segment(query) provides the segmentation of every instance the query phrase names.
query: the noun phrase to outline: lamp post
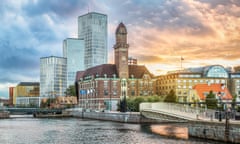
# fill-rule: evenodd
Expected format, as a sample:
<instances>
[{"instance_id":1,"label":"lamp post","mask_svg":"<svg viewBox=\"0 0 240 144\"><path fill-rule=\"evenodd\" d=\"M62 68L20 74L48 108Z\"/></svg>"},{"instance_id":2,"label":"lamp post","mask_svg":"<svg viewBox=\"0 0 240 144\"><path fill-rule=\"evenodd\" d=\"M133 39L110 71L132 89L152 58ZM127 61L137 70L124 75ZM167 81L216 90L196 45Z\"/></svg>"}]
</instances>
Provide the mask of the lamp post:
<instances>
[{"instance_id":1,"label":"lamp post","mask_svg":"<svg viewBox=\"0 0 240 144\"><path fill-rule=\"evenodd\" d=\"M229 117L230 109L228 109L226 103L224 107L225 113L225 134L224 132L225 138L226 143L229 139ZM221 92L218 92L219 100L220 100L220 104L222 107L222 96L223 96ZM220 116L219 121L221 122L222 121L221 114L220 112Z\"/></svg>"},{"instance_id":2,"label":"lamp post","mask_svg":"<svg viewBox=\"0 0 240 144\"><path fill-rule=\"evenodd\" d=\"M218 96L219 102L220 103L219 106L219 115L218 113L219 122L223 121L222 120L221 110L222 104L222 97L221 92L218 92Z\"/></svg>"}]
</instances>

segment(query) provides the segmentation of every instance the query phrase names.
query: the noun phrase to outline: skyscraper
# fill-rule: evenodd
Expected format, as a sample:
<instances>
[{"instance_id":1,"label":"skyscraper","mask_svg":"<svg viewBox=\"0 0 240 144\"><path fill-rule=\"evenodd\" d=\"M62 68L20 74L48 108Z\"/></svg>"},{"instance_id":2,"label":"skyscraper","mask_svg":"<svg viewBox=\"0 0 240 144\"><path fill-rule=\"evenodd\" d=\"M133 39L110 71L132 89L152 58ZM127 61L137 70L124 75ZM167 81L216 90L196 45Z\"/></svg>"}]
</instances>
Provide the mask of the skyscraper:
<instances>
[{"instance_id":1,"label":"skyscraper","mask_svg":"<svg viewBox=\"0 0 240 144\"><path fill-rule=\"evenodd\" d=\"M44 57L40 58L40 97L53 98L57 97L58 96L64 96L64 92L66 91L67 85L66 86L67 80L66 82L67 78L66 71L67 59L62 57L52 56L48 56L50 57Z\"/></svg>"},{"instance_id":2,"label":"skyscraper","mask_svg":"<svg viewBox=\"0 0 240 144\"><path fill-rule=\"evenodd\" d=\"M84 69L84 40L82 39L70 38L68 38L63 41L63 57L67 58L67 87L71 86L69 85L74 85L76 74L77 71L83 71Z\"/></svg>"},{"instance_id":3,"label":"skyscraper","mask_svg":"<svg viewBox=\"0 0 240 144\"><path fill-rule=\"evenodd\" d=\"M107 15L94 12L91 12L84 15L78 17L78 38L80 39L84 39L85 43L85 57L84 59L85 69L95 66L108 63L107 62L107 56L108 58L107 51Z\"/></svg>"}]
</instances>

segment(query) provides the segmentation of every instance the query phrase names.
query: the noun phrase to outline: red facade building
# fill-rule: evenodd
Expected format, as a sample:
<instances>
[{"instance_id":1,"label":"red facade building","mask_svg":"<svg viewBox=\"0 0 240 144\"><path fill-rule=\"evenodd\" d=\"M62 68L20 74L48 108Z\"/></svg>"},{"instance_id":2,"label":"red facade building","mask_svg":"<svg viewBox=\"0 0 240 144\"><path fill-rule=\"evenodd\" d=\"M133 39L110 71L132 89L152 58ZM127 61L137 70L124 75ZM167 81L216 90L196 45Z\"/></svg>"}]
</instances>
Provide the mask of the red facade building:
<instances>
[{"instance_id":1,"label":"red facade building","mask_svg":"<svg viewBox=\"0 0 240 144\"><path fill-rule=\"evenodd\" d=\"M127 43L127 30L124 24L120 23L116 30L116 43L114 46L115 60L115 64L105 64L93 67L88 69L84 71L77 72L76 81L77 91L79 102L79 106L82 108L100 110L106 109L111 110L117 110L117 106L120 101L128 97L137 96L144 96L155 95L155 80L152 75L145 66L141 65L128 65L128 50L129 46Z\"/></svg>"}]
</instances>

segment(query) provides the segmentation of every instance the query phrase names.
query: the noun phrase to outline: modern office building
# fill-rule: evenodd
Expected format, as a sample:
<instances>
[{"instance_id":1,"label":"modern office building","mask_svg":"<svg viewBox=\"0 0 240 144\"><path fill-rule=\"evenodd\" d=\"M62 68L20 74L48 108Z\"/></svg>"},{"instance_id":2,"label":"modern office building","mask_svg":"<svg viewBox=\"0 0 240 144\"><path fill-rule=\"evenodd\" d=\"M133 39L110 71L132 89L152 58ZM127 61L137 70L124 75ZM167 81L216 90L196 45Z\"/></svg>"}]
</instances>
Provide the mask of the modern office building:
<instances>
[{"instance_id":1,"label":"modern office building","mask_svg":"<svg viewBox=\"0 0 240 144\"><path fill-rule=\"evenodd\" d=\"M71 86L69 85L74 85L75 81L76 73L77 71L81 71L84 70L84 49L85 45L84 44L84 40L82 39L70 38L68 38L63 41L63 57L67 58L67 87Z\"/></svg>"},{"instance_id":2,"label":"modern office building","mask_svg":"<svg viewBox=\"0 0 240 144\"><path fill-rule=\"evenodd\" d=\"M40 58L40 97L45 98L55 98L58 96L62 96L66 95L63 93L66 91L67 85L67 58L60 57L54 56L50 56L48 57L44 57Z\"/></svg>"},{"instance_id":3,"label":"modern office building","mask_svg":"<svg viewBox=\"0 0 240 144\"><path fill-rule=\"evenodd\" d=\"M93 67L88 69L84 71L78 71L76 79L78 88L79 106L83 108L97 109L100 110L104 109L113 110L117 110L117 104L122 100L127 97L144 96L150 96L155 95L155 80L152 75L144 65L128 65L128 50L129 46L127 43L127 30L124 24L120 23L116 30L116 44L114 45L115 59L115 64L105 64Z\"/></svg>"},{"instance_id":4,"label":"modern office building","mask_svg":"<svg viewBox=\"0 0 240 144\"><path fill-rule=\"evenodd\" d=\"M107 25L107 15L94 12L91 12L84 15L78 17L78 38L80 39L84 39L85 43L85 57L84 59L85 69L93 67L99 65L108 63L107 62L108 57L107 52Z\"/></svg>"}]
</instances>

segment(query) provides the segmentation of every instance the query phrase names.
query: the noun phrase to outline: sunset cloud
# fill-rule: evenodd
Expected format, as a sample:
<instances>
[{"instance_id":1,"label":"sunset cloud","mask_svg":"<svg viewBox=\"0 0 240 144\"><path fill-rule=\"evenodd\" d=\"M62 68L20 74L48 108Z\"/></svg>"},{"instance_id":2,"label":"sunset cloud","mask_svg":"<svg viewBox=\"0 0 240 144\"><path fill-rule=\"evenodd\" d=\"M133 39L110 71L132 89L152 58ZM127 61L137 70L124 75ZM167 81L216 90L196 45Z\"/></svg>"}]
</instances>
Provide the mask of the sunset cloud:
<instances>
[{"instance_id":1,"label":"sunset cloud","mask_svg":"<svg viewBox=\"0 0 240 144\"><path fill-rule=\"evenodd\" d=\"M83 0L73 0L69 1L61 0L17 0L19 1L11 0L7 1L0 0L0 14L1 18L0 37L0 52L2 55L0 59L0 96L8 96L7 92L8 86L15 85L22 81L39 81L39 58L46 56L53 55L62 56L62 42L65 38L72 37L77 37L77 17L91 11L103 13L108 15L108 40L109 62L113 64L113 46L115 42L115 30L120 21L126 25L128 31L129 55L138 59L138 63L146 65L152 73L156 75L165 73L170 70L175 70L180 68L180 58L184 56L184 60L182 64L184 68L195 66L195 67L214 64L220 64L224 66L233 66L240 65L240 0L153 0L149 1L143 0L116 0L112 1L108 0L91 0L87 1Z\"/></svg>"}]
</instances>

